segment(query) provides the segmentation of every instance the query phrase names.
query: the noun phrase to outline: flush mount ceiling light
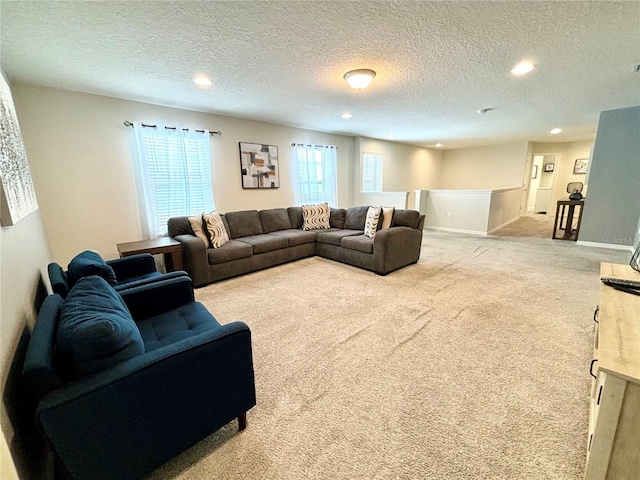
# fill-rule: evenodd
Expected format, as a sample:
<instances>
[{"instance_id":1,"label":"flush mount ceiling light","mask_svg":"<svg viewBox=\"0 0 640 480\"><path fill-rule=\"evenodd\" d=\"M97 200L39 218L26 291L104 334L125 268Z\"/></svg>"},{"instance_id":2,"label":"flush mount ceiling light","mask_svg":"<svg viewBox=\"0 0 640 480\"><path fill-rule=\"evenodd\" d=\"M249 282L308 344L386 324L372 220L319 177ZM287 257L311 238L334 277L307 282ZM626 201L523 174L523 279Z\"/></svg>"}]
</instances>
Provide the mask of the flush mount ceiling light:
<instances>
[{"instance_id":1,"label":"flush mount ceiling light","mask_svg":"<svg viewBox=\"0 0 640 480\"><path fill-rule=\"evenodd\" d=\"M352 114L346 112L341 115L341 118L347 120L352 118Z\"/></svg>"},{"instance_id":2,"label":"flush mount ceiling light","mask_svg":"<svg viewBox=\"0 0 640 480\"><path fill-rule=\"evenodd\" d=\"M363 89L370 85L372 79L376 76L376 72L372 70L368 69L356 69L348 72L344 74L344 78L349 84L352 88L357 89Z\"/></svg>"},{"instance_id":3,"label":"flush mount ceiling light","mask_svg":"<svg viewBox=\"0 0 640 480\"><path fill-rule=\"evenodd\" d=\"M208 88L212 86L212 82L209 78L202 76L200 76L193 79L194 83L200 88Z\"/></svg>"},{"instance_id":4,"label":"flush mount ceiling light","mask_svg":"<svg viewBox=\"0 0 640 480\"><path fill-rule=\"evenodd\" d=\"M511 71L514 75L523 75L530 72L531 71L535 68L534 64L528 61L523 61L516 65Z\"/></svg>"},{"instance_id":5,"label":"flush mount ceiling light","mask_svg":"<svg viewBox=\"0 0 640 480\"><path fill-rule=\"evenodd\" d=\"M552 128L554 129L550 130L550 133L554 135L558 134L562 132L562 129L558 128Z\"/></svg>"},{"instance_id":6,"label":"flush mount ceiling light","mask_svg":"<svg viewBox=\"0 0 640 480\"><path fill-rule=\"evenodd\" d=\"M442 145L441 143L437 143L436 142L435 147L439 148L443 146Z\"/></svg>"}]
</instances>

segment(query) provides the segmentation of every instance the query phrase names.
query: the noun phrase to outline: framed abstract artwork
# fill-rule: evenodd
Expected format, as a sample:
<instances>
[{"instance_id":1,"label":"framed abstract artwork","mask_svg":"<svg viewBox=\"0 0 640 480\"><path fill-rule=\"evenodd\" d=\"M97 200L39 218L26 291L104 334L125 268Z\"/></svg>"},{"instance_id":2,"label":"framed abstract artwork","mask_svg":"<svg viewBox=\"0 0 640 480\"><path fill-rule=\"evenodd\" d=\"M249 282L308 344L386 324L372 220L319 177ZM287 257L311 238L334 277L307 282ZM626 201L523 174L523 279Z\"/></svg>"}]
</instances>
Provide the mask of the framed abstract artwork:
<instances>
[{"instance_id":1,"label":"framed abstract artwork","mask_svg":"<svg viewBox=\"0 0 640 480\"><path fill-rule=\"evenodd\" d=\"M26 154L25 148L13 102L9 86L2 75L0 75L0 176L0 223L4 226L13 225L31 213L38 209L35 191Z\"/></svg>"},{"instance_id":2,"label":"framed abstract artwork","mask_svg":"<svg viewBox=\"0 0 640 480\"><path fill-rule=\"evenodd\" d=\"M576 159L575 161L573 173L576 174L586 174L589 162L589 161L588 157L583 159Z\"/></svg>"},{"instance_id":3,"label":"framed abstract artwork","mask_svg":"<svg viewBox=\"0 0 640 480\"><path fill-rule=\"evenodd\" d=\"M273 145L258 144L243 142L239 142L240 159L242 186L243 189L268 189L279 188L279 168L278 147Z\"/></svg>"}]
</instances>

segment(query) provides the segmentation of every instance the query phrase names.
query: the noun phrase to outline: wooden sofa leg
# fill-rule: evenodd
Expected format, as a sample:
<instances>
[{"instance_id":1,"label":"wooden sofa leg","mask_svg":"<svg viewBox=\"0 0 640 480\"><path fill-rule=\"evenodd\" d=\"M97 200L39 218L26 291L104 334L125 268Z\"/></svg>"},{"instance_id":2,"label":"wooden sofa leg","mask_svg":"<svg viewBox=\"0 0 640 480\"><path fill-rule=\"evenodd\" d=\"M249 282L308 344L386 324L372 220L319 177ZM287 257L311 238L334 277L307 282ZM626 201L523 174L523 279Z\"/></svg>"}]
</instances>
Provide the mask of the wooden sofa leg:
<instances>
[{"instance_id":1,"label":"wooden sofa leg","mask_svg":"<svg viewBox=\"0 0 640 480\"><path fill-rule=\"evenodd\" d=\"M238 420L239 430L241 431L245 429L247 424L247 416L246 412L245 412L238 416Z\"/></svg>"}]
</instances>

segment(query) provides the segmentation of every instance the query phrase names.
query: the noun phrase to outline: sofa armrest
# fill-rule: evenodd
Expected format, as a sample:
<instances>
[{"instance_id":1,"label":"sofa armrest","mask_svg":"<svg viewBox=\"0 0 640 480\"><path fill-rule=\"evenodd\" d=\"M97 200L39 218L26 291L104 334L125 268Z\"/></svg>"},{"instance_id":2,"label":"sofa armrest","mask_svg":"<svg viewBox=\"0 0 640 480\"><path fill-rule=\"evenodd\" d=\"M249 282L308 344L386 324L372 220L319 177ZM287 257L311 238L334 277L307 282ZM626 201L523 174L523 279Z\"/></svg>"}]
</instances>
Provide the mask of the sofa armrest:
<instances>
[{"instance_id":1,"label":"sofa armrest","mask_svg":"<svg viewBox=\"0 0 640 480\"><path fill-rule=\"evenodd\" d=\"M187 272L180 270L157 275L128 282L121 284L116 285L114 288L119 292L140 286L158 283L158 282L175 278L184 277L189 278Z\"/></svg>"},{"instance_id":2,"label":"sofa armrest","mask_svg":"<svg viewBox=\"0 0 640 480\"><path fill-rule=\"evenodd\" d=\"M65 273L60 265L54 262L48 264L48 274L52 288L53 293L60 295L64 299L68 294L70 290L67 277Z\"/></svg>"},{"instance_id":3,"label":"sofa armrest","mask_svg":"<svg viewBox=\"0 0 640 480\"><path fill-rule=\"evenodd\" d=\"M138 254L106 261L107 264L112 267L118 281L147 274L156 272L155 260L151 254L146 253L144 254Z\"/></svg>"},{"instance_id":4,"label":"sofa armrest","mask_svg":"<svg viewBox=\"0 0 640 480\"><path fill-rule=\"evenodd\" d=\"M207 251L207 247L201 239L193 235L185 234L181 234L172 238L181 243L182 249L183 268L190 276L195 286L200 286L210 282L209 281Z\"/></svg>"},{"instance_id":5,"label":"sofa armrest","mask_svg":"<svg viewBox=\"0 0 640 480\"><path fill-rule=\"evenodd\" d=\"M56 453L73 477L79 479L125 479L141 477L253 407L256 402L250 330L243 322L234 322L155 350L122 363L104 372L78 380L50 394L37 406L36 419Z\"/></svg>"},{"instance_id":6,"label":"sofa armrest","mask_svg":"<svg viewBox=\"0 0 640 480\"><path fill-rule=\"evenodd\" d=\"M128 308L134 320L139 321L168 311L190 302L194 301L193 285L191 279L185 275L181 275L176 277L121 290L118 291Z\"/></svg>"},{"instance_id":7,"label":"sofa armrest","mask_svg":"<svg viewBox=\"0 0 640 480\"><path fill-rule=\"evenodd\" d=\"M378 231L374 238L373 255L373 268L374 272L384 275L392 271L418 261L420 254L422 235L422 231L414 228L402 226L398 226L383 230Z\"/></svg>"}]
</instances>

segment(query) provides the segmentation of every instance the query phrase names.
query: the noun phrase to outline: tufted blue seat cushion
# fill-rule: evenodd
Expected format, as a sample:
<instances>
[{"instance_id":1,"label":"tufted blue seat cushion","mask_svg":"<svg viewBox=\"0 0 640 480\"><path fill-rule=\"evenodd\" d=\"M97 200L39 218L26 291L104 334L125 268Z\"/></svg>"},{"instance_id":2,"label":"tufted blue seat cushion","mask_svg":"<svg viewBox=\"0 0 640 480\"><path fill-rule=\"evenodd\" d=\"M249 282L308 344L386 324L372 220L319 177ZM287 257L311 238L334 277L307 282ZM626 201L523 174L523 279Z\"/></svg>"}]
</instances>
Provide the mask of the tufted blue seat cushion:
<instances>
[{"instance_id":1,"label":"tufted blue seat cushion","mask_svg":"<svg viewBox=\"0 0 640 480\"><path fill-rule=\"evenodd\" d=\"M198 302L192 302L163 314L158 315L140 322L137 324L140 331L146 352L156 349L219 327L221 326L212 316L203 305Z\"/></svg>"}]
</instances>

